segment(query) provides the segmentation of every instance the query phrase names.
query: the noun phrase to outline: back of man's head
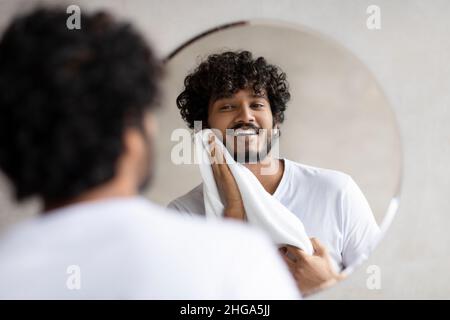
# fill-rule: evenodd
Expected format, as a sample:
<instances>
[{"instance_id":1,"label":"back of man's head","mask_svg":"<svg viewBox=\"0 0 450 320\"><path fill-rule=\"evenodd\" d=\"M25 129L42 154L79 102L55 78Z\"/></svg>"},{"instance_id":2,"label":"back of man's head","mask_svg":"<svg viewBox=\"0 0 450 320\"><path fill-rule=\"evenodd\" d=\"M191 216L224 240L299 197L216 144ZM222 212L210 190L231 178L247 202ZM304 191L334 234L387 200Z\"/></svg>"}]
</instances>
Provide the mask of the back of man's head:
<instances>
[{"instance_id":1,"label":"back of man's head","mask_svg":"<svg viewBox=\"0 0 450 320\"><path fill-rule=\"evenodd\" d=\"M115 21L110 15L102 12L94 14L81 13L81 29L69 30L66 23L69 16L64 9L51 9L37 8L32 13L15 18L7 28L0 43L0 168L12 182L19 200L31 196L39 196L48 200L62 200L74 197L89 189L106 182L114 177L118 159L124 151L123 135L126 128L142 126L143 116L154 104L157 96L160 66L152 51L141 36L128 24Z\"/></svg>"}]
</instances>

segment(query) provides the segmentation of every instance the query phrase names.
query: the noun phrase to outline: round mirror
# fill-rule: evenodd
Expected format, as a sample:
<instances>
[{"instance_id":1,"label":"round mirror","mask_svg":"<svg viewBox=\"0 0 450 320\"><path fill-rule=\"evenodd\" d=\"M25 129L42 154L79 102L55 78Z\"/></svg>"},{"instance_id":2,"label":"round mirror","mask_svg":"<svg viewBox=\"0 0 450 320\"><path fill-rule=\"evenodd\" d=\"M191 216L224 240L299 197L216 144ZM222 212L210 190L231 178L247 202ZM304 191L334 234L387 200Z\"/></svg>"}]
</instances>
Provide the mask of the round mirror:
<instances>
[{"instance_id":1,"label":"round mirror","mask_svg":"<svg viewBox=\"0 0 450 320\"><path fill-rule=\"evenodd\" d=\"M290 96L285 113L284 121L280 126L279 152L282 158L302 167L305 172L321 168L328 172L342 173L355 183L353 192L361 191L371 209L373 220L382 235L389 225L396 211L401 179L401 143L395 117L385 96L376 80L368 68L349 51L334 41L318 33L303 27L278 22L257 20L233 23L204 32L177 48L166 60L166 75L164 86L163 108L159 116L160 123L157 168L153 186L148 194L152 200L165 206L175 199L186 194L203 181L196 163L174 163L172 156L175 148L181 142L172 134L178 129L189 129L180 115L176 102L177 98L185 88L185 78L213 53L250 51L254 58L261 57L284 72L289 86ZM337 198L323 190L313 196L301 188L315 182L298 177L299 186L296 192L285 190L279 192L291 192L290 197L305 197L298 210L303 214L321 217L315 220L307 218L303 222L306 233L319 239L334 253L333 258L340 269L349 272L364 259L346 259L345 247L350 246L348 238L355 237L354 242L361 241L356 237L363 232L340 216L333 219L323 219L321 212L336 204ZM360 220L357 206L352 214L354 220ZM346 187L341 185L341 196L345 197ZM373 241L372 249L381 236ZM343 215L342 211L329 214ZM291 211L297 210L294 205Z\"/></svg>"}]
</instances>

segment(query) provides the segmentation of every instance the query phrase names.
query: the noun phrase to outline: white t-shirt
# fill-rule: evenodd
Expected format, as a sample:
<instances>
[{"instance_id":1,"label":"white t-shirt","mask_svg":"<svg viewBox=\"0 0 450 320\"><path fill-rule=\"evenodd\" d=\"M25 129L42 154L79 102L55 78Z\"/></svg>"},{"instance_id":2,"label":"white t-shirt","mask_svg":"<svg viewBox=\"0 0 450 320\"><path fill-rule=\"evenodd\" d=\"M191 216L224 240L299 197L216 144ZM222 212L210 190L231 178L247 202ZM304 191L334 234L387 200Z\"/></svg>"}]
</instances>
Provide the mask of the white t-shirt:
<instances>
[{"instance_id":1,"label":"white t-shirt","mask_svg":"<svg viewBox=\"0 0 450 320\"><path fill-rule=\"evenodd\" d=\"M301 220L309 237L316 237L327 247L337 269L342 269L357 263L367 255L374 241L376 241L380 231L368 203L360 189L350 176L341 172L308 166L284 159L284 172L281 180L273 196ZM202 183L188 193L170 202L169 207L182 212L205 214L205 209L203 199L203 187Z\"/></svg>"},{"instance_id":2,"label":"white t-shirt","mask_svg":"<svg viewBox=\"0 0 450 320\"><path fill-rule=\"evenodd\" d=\"M267 238L252 228L244 227L237 223L207 223L202 219L187 218L159 207L140 197L105 200L74 205L38 216L15 227L0 238L0 299L208 299L296 299L301 297L293 280L276 250Z\"/></svg>"}]
</instances>

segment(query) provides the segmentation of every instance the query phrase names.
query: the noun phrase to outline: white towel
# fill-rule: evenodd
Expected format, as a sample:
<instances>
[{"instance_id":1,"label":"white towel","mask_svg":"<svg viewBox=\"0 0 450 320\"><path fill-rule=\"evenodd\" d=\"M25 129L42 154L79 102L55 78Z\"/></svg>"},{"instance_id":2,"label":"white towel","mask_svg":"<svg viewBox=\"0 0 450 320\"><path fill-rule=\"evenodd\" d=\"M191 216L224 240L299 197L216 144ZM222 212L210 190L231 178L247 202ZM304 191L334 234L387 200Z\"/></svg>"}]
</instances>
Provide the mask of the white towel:
<instances>
[{"instance_id":1,"label":"white towel","mask_svg":"<svg viewBox=\"0 0 450 320\"><path fill-rule=\"evenodd\" d=\"M265 230L266 232L276 244L280 246L288 244L299 248L309 254L313 254L313 247L301 221L274 197L267 192L250 170L241 164L236 162L219 139L214 135L217 147L222 148L225 160L229 167L239 188L246 214L248 222ZM201 175L203 180L203 190L205 209L207 218L218 218L223 217L224 211L224 205L221 200L213 174L209 154L210 147L208 141L212 130L205 129L195 134L195 144L197 160L199 162Z\"/></svg>"}]
</instances>

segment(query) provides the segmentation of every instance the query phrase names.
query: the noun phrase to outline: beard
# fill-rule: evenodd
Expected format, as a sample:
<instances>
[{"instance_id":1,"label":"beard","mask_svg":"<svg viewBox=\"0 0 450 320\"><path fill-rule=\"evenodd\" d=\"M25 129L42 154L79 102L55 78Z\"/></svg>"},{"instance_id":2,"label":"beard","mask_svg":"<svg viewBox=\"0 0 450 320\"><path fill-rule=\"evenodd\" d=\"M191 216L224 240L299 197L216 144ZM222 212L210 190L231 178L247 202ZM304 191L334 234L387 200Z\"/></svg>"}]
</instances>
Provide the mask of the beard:
<instances>
[{"instance_id":1,"label":"beard","mask_svg":"<svg viewBox=\"0 0 450 320\"><path fill-rule=\"evenodd\" d=\"M228 137L234 140L233 141L230 146L227 142L226 147L236 162L244 164L245 163L259 163L263 161L270 154L273 145L277 136L275 136L272 132L268 133L264 130L259 130L259 134L251 137L244 136Z\"/></svg>"}]
</instances>

